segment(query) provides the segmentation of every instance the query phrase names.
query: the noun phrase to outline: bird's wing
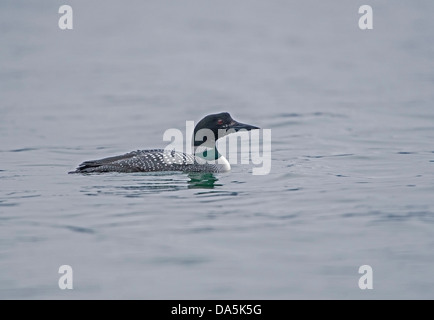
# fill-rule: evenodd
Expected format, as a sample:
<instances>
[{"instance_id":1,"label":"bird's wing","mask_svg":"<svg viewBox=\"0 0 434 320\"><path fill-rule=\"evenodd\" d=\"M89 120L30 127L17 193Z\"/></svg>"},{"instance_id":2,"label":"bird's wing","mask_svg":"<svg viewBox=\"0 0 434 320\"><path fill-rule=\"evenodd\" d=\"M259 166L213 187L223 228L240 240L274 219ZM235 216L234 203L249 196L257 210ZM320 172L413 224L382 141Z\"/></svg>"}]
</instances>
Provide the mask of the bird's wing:
<instances>
[{"instance_id":1,"label":"bird's wing","mask_svg":"<svg viewBox=\"0 0 434 320\"><path fill-rule=\"evenodd\" d=\"M161 149L153 149L151 150L139 150L127 153L123 155L115 156L97 160L86 161L80 164L74 173L86 173L109 172L141 172L164 171L182 171L195 162L195 156L173 151L172 152Z\"/></svg>"}]
</instances>

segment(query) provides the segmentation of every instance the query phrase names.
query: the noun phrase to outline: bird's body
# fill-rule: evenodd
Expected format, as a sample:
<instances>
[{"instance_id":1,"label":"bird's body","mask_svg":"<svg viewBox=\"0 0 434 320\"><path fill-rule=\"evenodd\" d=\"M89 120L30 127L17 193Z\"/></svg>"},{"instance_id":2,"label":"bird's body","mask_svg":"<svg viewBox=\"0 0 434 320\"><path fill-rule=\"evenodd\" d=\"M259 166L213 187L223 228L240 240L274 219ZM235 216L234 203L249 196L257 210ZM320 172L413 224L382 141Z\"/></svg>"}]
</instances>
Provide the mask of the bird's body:
<instances>
[{"instance_id":1,"label":"bird's body","mask_svg":"<svg viewBox=\"0 0 434 320\"><path fill-rule=\"evenodd\" d=\"M210 163L203 163L203 159L191 154L187 154L182 152L168 151L161 149L152 149L150 150L139 150L127 153L123 155L96 160L86 161L79 165L74 173L93 173L116 172L128 173L137 172L179 171L186 172L226 172L230 170L230 165L224 157L214 164Z\"/></svg>"},{"instance_id":2,"label":"bird's body","mask_svg":"<svg viewBox=\"0 0 434 320\"><path fill-rule=\"evenodd\" d=\"M229 171L231 168L229 162L216 150L215 141L222 136L244 129L245 130L259 129L259 128L234 121L228 113L221 113L205 116L196 126L194 132L195 137L194 142L194 154L189 154L172 150L159 149L139 150L120 155L97 160L86 161L80 164L76 170L69 173L94 173L117 172L127 173L136 172L159 172L170 171L193 172L209 172L213 173ZM196 140L196 134L203 129L209 130L210 135L199 134L200 138Z\"/></svg>"}]
</instances>

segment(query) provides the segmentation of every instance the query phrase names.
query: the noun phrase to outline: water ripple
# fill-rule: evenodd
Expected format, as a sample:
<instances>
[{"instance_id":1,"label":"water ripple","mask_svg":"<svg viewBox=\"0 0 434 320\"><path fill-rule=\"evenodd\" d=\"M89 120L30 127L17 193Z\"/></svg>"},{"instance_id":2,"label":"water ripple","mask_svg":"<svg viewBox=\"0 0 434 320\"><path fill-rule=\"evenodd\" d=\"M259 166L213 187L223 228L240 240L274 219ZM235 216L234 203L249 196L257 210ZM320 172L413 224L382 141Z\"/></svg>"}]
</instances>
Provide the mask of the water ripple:
<instances>
[{"instance_id":1,"label":"water ripple","mask_svg":"<svg viewBox=\"0 0 434 320\"><path fill-rule=\"evenodd\" d=\"M79 233L93 234L96 232L92 229L83 227L73 226L67 225L62 227L65 228L71 231Z\"/></svg>"}]
</instances>

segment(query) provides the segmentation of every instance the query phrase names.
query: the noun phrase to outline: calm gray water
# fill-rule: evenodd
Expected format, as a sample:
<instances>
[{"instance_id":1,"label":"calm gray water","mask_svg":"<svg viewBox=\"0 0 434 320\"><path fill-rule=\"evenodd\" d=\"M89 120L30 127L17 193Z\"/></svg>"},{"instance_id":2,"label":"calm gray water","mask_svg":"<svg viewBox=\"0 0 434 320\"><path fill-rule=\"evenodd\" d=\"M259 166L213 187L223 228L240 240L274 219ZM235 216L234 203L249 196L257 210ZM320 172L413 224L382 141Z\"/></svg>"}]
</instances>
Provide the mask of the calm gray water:
<instances>
[{"instance_id":1,"label":"calm gray water","mask_svg":"<svg viewBox=\"0 0 434 320\"><path fill-rule=\"evenodd\" d=\"M0 299L71 299L84 298L183 299L414 298L433 299L434 295L434 41L434 1L373 2L374 30L362 31L358 27L360 1L199 1L95 1L68 1L74 10L74 30L62 31L58 28L59 1L1 0L0 11ZM136 174L68 175L80 162L146 148L164 147L163 134L167 128L184 128L186 120L198 121L203 115L222 111L229 111L235 119L272 130L272 167L270 175L252 176L252 165L234 165L230 173L196 177L181 173L162 175ZM74 290L59 290L59 266L67 264L73 268ZM367 264L373 268L374 290L359 290L359 266Z\"/></svg>"}]
</instances>

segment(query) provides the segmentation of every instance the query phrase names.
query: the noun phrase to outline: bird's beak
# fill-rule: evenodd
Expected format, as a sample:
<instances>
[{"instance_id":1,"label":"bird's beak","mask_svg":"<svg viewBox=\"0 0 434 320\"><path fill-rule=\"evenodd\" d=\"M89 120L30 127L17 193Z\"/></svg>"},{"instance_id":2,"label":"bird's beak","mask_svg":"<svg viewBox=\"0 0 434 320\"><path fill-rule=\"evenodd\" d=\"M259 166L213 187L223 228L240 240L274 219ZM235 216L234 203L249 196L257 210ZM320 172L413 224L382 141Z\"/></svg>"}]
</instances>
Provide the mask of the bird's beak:
<instances>
[{"instance_id":1,"label":"bird's beak","mask_svg":"<svg viewBox=\"0 0 434 320\"><path fill-rule=\"evenodd\" d=\"M248 131L256 129L261 129L258 127L247 124L244 124L236 121L232 121L228 126L228 129L234 129L235 131L244 130Z\"/></svg>"}]
</instances>

